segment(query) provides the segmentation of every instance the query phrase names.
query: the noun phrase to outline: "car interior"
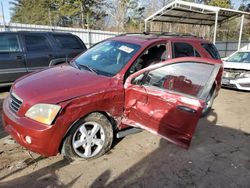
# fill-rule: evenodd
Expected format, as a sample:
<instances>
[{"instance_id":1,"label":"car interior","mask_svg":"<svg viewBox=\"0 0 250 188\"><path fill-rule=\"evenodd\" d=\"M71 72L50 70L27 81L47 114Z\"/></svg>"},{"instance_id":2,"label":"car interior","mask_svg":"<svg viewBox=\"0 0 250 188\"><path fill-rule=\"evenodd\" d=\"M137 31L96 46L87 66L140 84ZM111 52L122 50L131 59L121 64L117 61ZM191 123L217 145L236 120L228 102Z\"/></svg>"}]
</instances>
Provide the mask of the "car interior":
<instances>
[{"instance_id":1,"label":"car interior","mask_svg":"<svg viewBox=\"0 0 250 188\"><path fill-rule=\"evenodd\" d=\"M132 66L129 71L130 74L132 74L151 65L164 61L167 59L167 54L166 45L164 44L161 44L154 46L145 51L136 61Z\"/></svg>"}]
</instances>

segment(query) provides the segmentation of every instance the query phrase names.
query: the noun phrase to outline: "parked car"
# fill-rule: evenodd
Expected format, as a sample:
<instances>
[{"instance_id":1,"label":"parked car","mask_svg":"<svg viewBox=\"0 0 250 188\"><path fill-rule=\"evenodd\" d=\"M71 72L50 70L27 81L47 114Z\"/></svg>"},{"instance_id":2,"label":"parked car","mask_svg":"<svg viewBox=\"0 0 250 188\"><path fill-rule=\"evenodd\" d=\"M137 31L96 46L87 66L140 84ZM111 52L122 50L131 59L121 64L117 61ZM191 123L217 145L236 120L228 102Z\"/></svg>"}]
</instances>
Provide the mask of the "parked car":
<instances>
[{"instance_id":1,"label":"parked car","mask_svg":"<svg viewBox=\"0 0 250 188\"><path fill-rule=\"evenodd\" d=\"M43 32L27 32L22 31L18 32L1 32L0 35L0 87L4 86L9 85L15 81L15 80L24 75L48 67L51 60L60 59L64 62L68 58L72 58L76 56L86 50L86 47L79 37L69 33Z\"/></svg>"},{"instance_id":2,"label":"parked car","mask_svg":"<svg viewBox=\"0 0 250 188\"><path fill-rule=\"evenodd\" d=\"M60 152L67 157L85 159L91 159L101 156L111 148L114 137L120 138L144 129L160 136L167 140L184 148L188 149L198 121L203 111L218 91L220 87L222 72L222 64L213 45L202 39L191 37L168 36L144 34L128 34L106 40L94 46L68 64L64 64L23 77L14 83L8 97L4 100L3 109L3 124L6 131L21 145L44 156L52 156Z\"/></svg>"},{"instance_id":3,"label":"parked car","mask_svg":"<svg viewBox=\"0 0 250 188\"><path fill-rule=\"evenodd\" d=\"M238 51L234 53L230 56L226 58L224 58L224 71L222 83L224 87L227 87L241 90L250 91L250 50L244 50L242 51Z\"/></svg>"}]
</instances>

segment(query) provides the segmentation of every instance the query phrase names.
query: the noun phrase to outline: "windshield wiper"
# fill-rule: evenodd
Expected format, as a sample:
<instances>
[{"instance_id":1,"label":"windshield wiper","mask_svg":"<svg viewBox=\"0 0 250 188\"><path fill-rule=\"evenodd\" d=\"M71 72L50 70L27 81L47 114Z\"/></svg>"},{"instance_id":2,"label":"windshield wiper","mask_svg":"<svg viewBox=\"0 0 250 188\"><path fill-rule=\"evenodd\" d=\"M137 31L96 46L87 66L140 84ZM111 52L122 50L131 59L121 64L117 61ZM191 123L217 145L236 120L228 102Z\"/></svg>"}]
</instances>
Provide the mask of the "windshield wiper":
<instances>
[{"instance_id":1,"label":"windshield wiper","mask_svg":"<svg viewBox=\"0 0 250 188\"><path fill-rule=\"evenodd\" d=\"M81 70L80 66L81 67L82 67L89 70L89 71L94 73L97 74L99 73L94 69L89 66L84 64L80 64L76 61L74 61L74 65L79 69Z\"/></svg>"}]
</instances>

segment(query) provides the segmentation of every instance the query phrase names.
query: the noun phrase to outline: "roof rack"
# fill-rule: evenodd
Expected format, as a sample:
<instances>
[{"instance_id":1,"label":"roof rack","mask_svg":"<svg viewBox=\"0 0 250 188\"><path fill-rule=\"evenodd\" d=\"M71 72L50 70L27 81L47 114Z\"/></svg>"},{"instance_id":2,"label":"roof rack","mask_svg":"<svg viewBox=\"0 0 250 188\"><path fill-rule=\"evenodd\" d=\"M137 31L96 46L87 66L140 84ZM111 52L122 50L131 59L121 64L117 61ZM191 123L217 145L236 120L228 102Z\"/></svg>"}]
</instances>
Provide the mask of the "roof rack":
<instances>
[{"instance_id":1,"label":"roof rack","mask_svg":"<svg viewBox=\"0 0 250 188\"><path fill-rule=\"evenodd\" d=\"M126 32L128 33L124 33L116 35L117 36L121 36L134 35L150 35L150 33L148 32L141 32L143 33L135 32Z\"/></svg>"},{"instance_id":2,"label":"roof rack","mask_svg":"<svg viewBox=\"0 0 250 188\"><path fill-rule=\"evenodd\" d=\"M197 38L201 38L201 39L203 38L196 35L189 33L182 33L168 32L163 32L159 35L166 36L171 36L186 37Z\"/></svg>"},{"instance_id":3,"label":"roof rack","mask_svg":"<svg viewBox=\"0 0 250 188\"><path fill-rule=\"evenodd\" d=\"M137 35L152 35L154 37L161 37L168 36L172 37L170 36L183 37L197 38L201 38L202 40L202 37L197 36L193 34L187 33L183 33L167 32L160 32L156 31L154 32L150 32L134 33L123 33L116 36L122 36Z\"/></svg>"}]
</instances>

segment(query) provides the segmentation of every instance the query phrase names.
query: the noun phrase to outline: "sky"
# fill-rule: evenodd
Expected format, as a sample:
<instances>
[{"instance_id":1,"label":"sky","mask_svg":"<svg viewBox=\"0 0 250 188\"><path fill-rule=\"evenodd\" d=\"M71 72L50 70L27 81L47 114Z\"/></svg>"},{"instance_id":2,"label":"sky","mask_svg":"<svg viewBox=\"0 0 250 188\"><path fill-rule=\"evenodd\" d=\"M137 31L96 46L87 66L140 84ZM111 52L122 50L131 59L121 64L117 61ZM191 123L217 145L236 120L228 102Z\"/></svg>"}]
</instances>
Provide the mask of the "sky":
<instances>
[{"instance_id":1,"label":"sky","mask_svg":"<svg viewBox=\"0 0 250 188\"><path fill-rule=\"evenodd\" d=\"M10 6L9 2L12 0L0 0L0 3L1 1L3 5L5 20L7 24L10 20L11 15L10 10ZM239 7L239 6L241 2L242 1L236 0L232 0L233 6L235 7ZM2 14L2 10L0 10L0 22L3 22Z\"/></svg>"},{"instance_id":2,"label":"sky","mask_svg":"<svg viewBox=\"0 0 250 188\"><path fill-rule=\"evenodd\" d=\"M10 4L8 3L12 0L0 0L1 1L3 5L3 9L6 22L8 23L10 20ZM0 11L0 22L3 22L3 18L2 17L3 13L2 12L2 8Z\"/></svg>"}]
</instances>

